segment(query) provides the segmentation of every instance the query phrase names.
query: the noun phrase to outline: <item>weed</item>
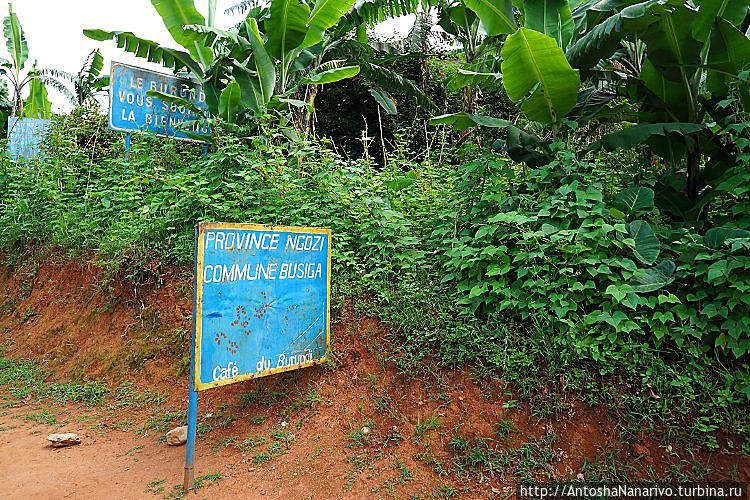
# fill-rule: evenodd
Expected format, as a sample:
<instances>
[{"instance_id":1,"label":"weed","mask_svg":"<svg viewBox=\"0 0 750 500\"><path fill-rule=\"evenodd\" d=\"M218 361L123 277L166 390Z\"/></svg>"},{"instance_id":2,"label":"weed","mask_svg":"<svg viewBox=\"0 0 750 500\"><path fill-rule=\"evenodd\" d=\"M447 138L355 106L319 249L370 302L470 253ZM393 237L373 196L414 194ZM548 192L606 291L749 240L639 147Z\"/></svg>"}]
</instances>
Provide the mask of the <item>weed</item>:
<instances>
[{"instance_id":1,"label":"weed","mask_svg":"<svg viewBox=\"0 0 750 500\"><path fill-rule=\"evenodd\" d=\"M445 485L441 485L440 487L436 489L429 493L429 498L438 498L447 499L457 497L459 496L459 491L449 486Z\"/></svg>"},{"instance_id":2,"label":"weed","mask_svg":"<svg viewBox=\"0 0 750 500\"><path fill-rule=\"evenodd\" d=\"M142 445L138 445L126 451L121 454L116 455L117 458L120 458L126 456L130 454L138 451L144 448L144 446Z\"/></svg>"},{"instance_id":3,"label":"weed","mask_svg":"<svg viewBox=\"0 0 750 500\"><path fill-rule=\"evenodd\" d=\"M370 438L370 428L366 426L356 429L345 436L349 442L345 445L350 448L359 447L369 444ZM366 432L365 429L369 429Z\"/></svg>"},{"instance_id":4,"label":"weed","mask_svg":"<svg viewBox=\"0 0 750 500\"><path fill-rule=\"evenodd\" d=\"M224 479L223 475L219 472L213 473L207 473L194 478L194 490L204 487L207 482L211 482L216 483Z\"/></svg>"},{"instance_id":5,"label":"weed","mask_svg":"<svg viewBox=\"0 0 750 500\"><path fill-rule=\"evenodd\" d=\"M504 440L508 438L510 434L516 430L515 424L511 421L504 419L496 423L495 428L495 433L500 440Z\"/></svg>"},{"instance_id":6,"label":"weed","mask_svg":"<svg viewBox=\"0 0 750 500\"><path fill-rule=\"evenodd\" d=\"M427 450L423 452L414 455L414 459L421 461L428 465L432 467L436 474L442 477L447 475L447 470L445 469L444 462L437 459L434 454L431 450Z\"/></svg>"},{"instance_id":7,"label":"weed","mask_svg":"<svg viewBox=\"0 0 750 500\"><path fill-rule=\"evenodd\" d=\"M266 421L266 417L262 415L257 415L248 419L248 422L253 425L261 425Z\"/></svg>"},{"instance_id":8,"label":"weed","mask_svg":"<svg viewBox=\"0 0 750 500\"><path fill-rule=\"evenodd\" d=\"M386 435L383 441L383 445L386 446L390 444L396 444L400 441L403 440L403 436L399 433L398 429L394 426L391 430L391 432Z\"/></svg>"},{"instance_id":9,"label":"weed","mask_svg":"<svg viewBox=\"0 0 750 500\"><path fill-rule=\"evenodd\" d=\"M309 391L304 395L293 400L291 407L293 411L298 411L305 408L309 408L314 411L317 407L323 400L322 396L317 392L316 388L311 387Z\"/></svg>"},{"instance_id":10,"label":"weed","mask_svg":"<svg viewBox=\"0 0 750 500\"><path fill-rule=\"evenodd\" d=\"M402 460L394 458L391 464L391 468L398 471L399 475L399 482L402 484L412 480L414 476L412 472L406 467Z\"/></svg>"},{"instance_id":11,"label":"weed","mask_svg":"<svg viewBox=\"0 0 750 500\"><path fill-rule=\"evenodd\" d=\"M155 415L150 416L147 422L136 431L140 434L150 430L162 434L171 429L177 425L186 425L187 414L186 411L177 410L173 411L168 411ZM161 435L159 439L161 441L165 440L165 436Z\"/></svg>"},{"instance_id":12,"label":"weed","mask_svg":"<svg viewBox=\"0 0 750 500\"><path fill-rule=\"evenodd\" d=\"M261 436L249 436L238 445L238 449L243 452L246 452L258 446L263 445L268 443L267 439Z\"/></svg>"},{"instance_id":13,"label":"weed","mask_svg":"<svg viewBox=\"0 0 750 500\"><path fill-rule=\"evenodd\" d=\"M41 411L36 413L24 414L20 416L25 420L34 422L38 424L49 425L53 425L58 422L56 418L49 410L45 409Z\"/></svg>"},{"instance_id":14,"label":"weed","mask_svg":"<svg viewBox=\"0 0 750 500\"><path fill-rule=\"evenodd\" d=\"M295 439L295 435L283 430L278 430L274 432L273 431L272 436L275 440L279 441L284 444L287 449Z\"/></svg>"},{"instance_id":15,"label":"weed","mask_svg":"<svg viewBox=\"0 0 750 500\"><path fill-rule=\"evenodd\" d=\"M107 405L107 409L111 410L119 408L138 409L146 407L154 409L159 409L166 400L166 396L158 392L150 391L144 391L137 389L133 382L125 381L114 391L114 400Z\"/></svg>"},{"instance_id":16,"label":"weed","mask_svg":"<svg viewBox=\"0 0 750 500\"><path fill-rule=\"evenodd\" d=\"M248 392L241 394L238 405L240 409L244 409L252 404L259 404L268 407L276 405L283 399L290 399L286 391L282 391L268 390L260 388L256 388Z\"/></svg>"},{"instance_id":17,"label":"weed","mask_svg":"<svg viewBox=\"0 0 750 500\"><path fill-rule=\"evenodd\" d=\"M374 402L374 408L376 412L380 413L384 413L392 407L392 398L388 395L384 395L376 398Z\"/></svg>"},{"instance_id":18,"label":"weed","mask_svg":"<svg viewBox=\"0 0 750 500\"><path fill-rule=\"evenodd\" d=\"M421 443L426 434L431 431L440 429L441 425L438 417L434 415L423 421L420 421L419 418L417 423L414 428L414 443Z\"/></svg>"},{"instance_id":19,"label":"weed","mask_svg":"<svg viewBox=\"0 0 750 500\"><path fill-rule=\"evenodd\" d=\"M455 452L463 452L467 450L469 446L469 442L467 439L457 435L452 438L449 442L450 445Z\"/></svg>"},{"instance_id":20,"label":"weed","mask_svg":"<svg viewBox=\"0 0 750 500\"><path fill-rule=\"evenodd\" d=\"M155 480L148 483L145 490L146 493L151 493L155 495L160 494L164 492L164 488L163 484L165 483L166 479L161 479L159 480Z\"/></svg>"}]
</instances>

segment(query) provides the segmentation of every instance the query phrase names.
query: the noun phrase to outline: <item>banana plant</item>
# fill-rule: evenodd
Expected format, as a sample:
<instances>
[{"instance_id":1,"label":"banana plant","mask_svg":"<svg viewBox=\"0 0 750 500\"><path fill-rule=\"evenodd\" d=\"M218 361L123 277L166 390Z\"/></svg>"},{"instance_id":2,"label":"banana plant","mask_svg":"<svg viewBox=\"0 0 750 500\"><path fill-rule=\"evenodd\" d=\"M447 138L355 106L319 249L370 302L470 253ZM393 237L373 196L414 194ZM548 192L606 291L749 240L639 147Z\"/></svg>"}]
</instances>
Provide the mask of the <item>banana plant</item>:
<instances>
[{"instance_id":1,"label":"banana plant","mask_svg":"<svg viewBox=\"0 0 750 500\"><path fill-rule=\"evenodd\" d=\"M738 89L738 100L749 110L750 96L746 82L738 85L740 74L750 68L750 40L741 29L749 23L750 0L697 0L687 3L680 0L590 0L571 10L566 0L515 0L523 26L505 40L501 53L503 61L500 75L509 97L514 99L527 119L552 128L552 140L560 139L556 132L566 123L592 121L608 111L607 104L616 98L627 99L637 110L632 126L606 136L592 145L592 149L632 148L645 144L666 162L671 169L660 178L656 191L656 205L683 221L703 220L709 202L737 183L737 140L743 133L732 127L730 88ZM432 121L464 129L479 126L508 129L507 138L496 144L514 159L532 164L549 162L549 142L515 124L466 114L438 116ZM494 26L503 21L484 6L474 10L484 26ZM579 76L593 84L581 90Z\"/></svg>"},{"instance_id":2,"label":"banana plant","mask_svg":"<svg viewBox=\"0 0 750 500\"><path fill-rule=\"evenodd\" d=\"M14 116L36 118L48 118L51 113L51 105L47 96L47 92L43 82L39 80L40 72L34 67L24 74L24 70L29 56L29 49L25 34L17 14L13 11L12 4L8 3L9 14L3 19L3 33L6 40L6 46L10 56L10 60L0 58L0 74L6 77L9 82L12 91L11 102L12 106L11 115ZM25 103L23 97L23 93L28 86L32 95L27 99L31 109L25 110Z\"/></svg>"},{"instance_id":3,"label":"banana plant","mask_svg":"<svg viewBox=\"0 0 750 500\"><path fill-rule=\"evenodd\" d=\"M109 85L109 75L101 76L104 60L99 50L95 49L86 58L79 72L74 74L59 70L46 69L40 71L40 79L47 85L64 95L73 107L81 107L96 103L97 95L105 90Z\"/></svg>"},{"instance_id":4,"label":"banana plant","mask_svg":"<svg viewBox=\"0 0 750 500\"><path fill-rule=\"evenodd\" d=\"M739 166L737 144L747 139L746 132L733 128L733 113L725 104L736 98L746 112L750 109L750 87L738 77L750 67L750 40L742 30L750 13L750 1L697 0L692 3L658 1L644 2L627 7L610 17L616 21L607 23L613 28L582 38L569 55L573 60L591 60L611 57L616 38L625 35L642 42L645 47L645 56L640 73L623 74L620 83L621 93L633 102L638 103L638 116L632 127L605 136L594 145L608 150L636 147L643 144L662 158L670 168L658 181L656 188L656 203L663 210L671 214L678 220L701 224L711 201L738 184L743 169Z\"/></svg>"},{"instance_id":5,"label":"banana plant","mask_svg":"<svg viewBox=\"0 0 750 500\"><path fill-rule=\"evenodd\" d=\"M224 118L238 124L249 122L253 116L274 111L285 113L295 109L303 109L309 114L314 102L314 91L318 86L357 76L362 68L349 60L327 58L328 50L344 36L338 28L351 22L350 17L355 7L355 0L272 0L267 7L254 6L246 10L247 16L244 21L226 30L211 25L196 11L192 0L151 0L173 37L186 51L165 47L127 32L84 30L86 36L101 41L114 39L118 46L152 62L160 63L176 72L186 72L202 82L210 115ZM174 102L177 98L152 92L156 96Z\"/></svg>"},{"instance_id":6,"label":"banana plant","mask_svg":"<svg viewBox=\"0 0 750 500\"><path fill-rule=\"evenodd\" d=\"M580 73L568 63L564 50L574 40L575 26L572 12L567 0L505 0L498 2L491 0L464 0L448 12L451 22L457 26L463 24L483 35L482 52L494 56L499 49L500 68L498 72L496 63L486 64L488 58L484 56L485 69L475 63L464 68L450 85L457 87L463 85L485 85L489 82L501 81L509 98L515 102L528 120L537 124L532 128L550 127L555 141L564 130L563 122L589 108L589 104L582 96L590 96L592 88L581 89ZM509 121L479 116L466 111L434 117L431 123L450 125L459 130L467 130L474 127L491 127L507 129L507 139L499 144L513 159L536 165L551 160L550 145L532 133Z\"/></svg>"}]
</instances>

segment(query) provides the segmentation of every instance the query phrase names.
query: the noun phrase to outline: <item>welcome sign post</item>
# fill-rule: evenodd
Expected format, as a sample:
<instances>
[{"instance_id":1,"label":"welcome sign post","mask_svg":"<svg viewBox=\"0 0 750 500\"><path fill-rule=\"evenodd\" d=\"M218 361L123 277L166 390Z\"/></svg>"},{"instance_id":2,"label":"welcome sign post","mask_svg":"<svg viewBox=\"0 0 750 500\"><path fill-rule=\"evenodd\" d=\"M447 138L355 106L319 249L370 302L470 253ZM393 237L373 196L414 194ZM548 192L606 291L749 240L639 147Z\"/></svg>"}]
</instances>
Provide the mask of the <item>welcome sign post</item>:
<instances>
[{"instance_id":1,"label":"welcome sign post","mask_svg":"<svg viewBox=\"0 0 750 500\"><path fill-rule=\"evenodd\" d=\"M201 85L195 81L128 65L114 61L111 66L110 83L110 99L108 128L126 133L126 164L130 149L130 132L150 133L157 136L180 140L203 142L201 136L210 136L210 129L206 123L199 121L200 116L186 106L168 102L148 95L148 91L155 91L181 98L191 103L194 108L201 111L207 111L206 97Z\"/></svg>"},{"instance_id":2,"label":"welcome sign post","mask_svg":"<svg viewBox=\"0 0 750 500\"><path fill-rule=\"evenodd\" d=\"M186 492L194 486L194 453L197 418L197 392L215 387L314 365L324 361L330 344L330 285L331 233L329 229L226 223L200 223L196 229L193 333L188 420L188 434L183 488Z\"/></svg>"}]
</instances>

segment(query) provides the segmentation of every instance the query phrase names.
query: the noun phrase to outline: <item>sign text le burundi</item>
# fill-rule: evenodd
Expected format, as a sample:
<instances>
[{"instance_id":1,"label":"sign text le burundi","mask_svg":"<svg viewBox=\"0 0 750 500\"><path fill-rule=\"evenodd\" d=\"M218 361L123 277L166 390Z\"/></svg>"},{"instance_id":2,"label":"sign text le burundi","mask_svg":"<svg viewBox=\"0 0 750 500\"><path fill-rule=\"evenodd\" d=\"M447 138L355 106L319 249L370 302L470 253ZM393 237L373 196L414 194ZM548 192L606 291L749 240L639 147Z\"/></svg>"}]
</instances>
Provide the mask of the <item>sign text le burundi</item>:
<instances>
[{"instance_id":1,"label":"sign text le burundi","mask_svg":"<svg viewBox=\"0 0 750 500\"><path fill-rule=\"evenodd\" d=\"M111 80L109 122L109 127L114 130L126 132L143 132L165 137L184 140L200 140L200 136L207 136L211 133L205 121L199 121L199 116L186 106L167 102L155 97L147 95L147 91L155 91L176 96L190 102L196 109L207 110L206 98L201 86L197 82L119 63L113 62L111 69Z\"/></svg>"}]
</instances>

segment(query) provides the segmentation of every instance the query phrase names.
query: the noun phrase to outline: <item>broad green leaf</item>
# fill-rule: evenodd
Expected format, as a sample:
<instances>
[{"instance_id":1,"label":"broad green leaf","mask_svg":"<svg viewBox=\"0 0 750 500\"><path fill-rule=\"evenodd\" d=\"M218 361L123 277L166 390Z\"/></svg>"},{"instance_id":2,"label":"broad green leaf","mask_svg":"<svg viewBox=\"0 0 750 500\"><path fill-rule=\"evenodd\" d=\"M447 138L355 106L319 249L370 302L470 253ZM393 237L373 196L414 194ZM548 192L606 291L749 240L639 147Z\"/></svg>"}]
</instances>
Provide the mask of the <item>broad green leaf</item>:
<instances>
[{"instance_id":1,"label":"broad green leaf","mask_svg":"<svg viewBox=\"0 0 750 500\"><path fill-rule=\"evenodd\" d=\"M580 78L577 71L569 65L562 50L553 39L541 33L521 27L517 32L507 38L502 50L502 65L503 83L509 98L520 104L520 108L530 119L548 124L557 122L573 109L577 101Z\"/></svg>"},{"instance_id":2,"label":"broad green leaf","mask_svg":"<svg viewBox=\"0 0 750 500\"><path fill-rule=\"evenodd\" d=\"M167 102L175 104L179 106L183 106L199 116L204 116L204 111L196 107L192 101L170 94L165 93L158 91L150 90L146 92L147 96L153 97L161 100Z\"/></svg>"},{"instance_id":3,"label":"broad green leaf","mask_svg":"<svg viewBox=\"0 0 750 500\"><path fill-rule=\"evenodd\" d=\"M262 96L262 101L264 105L268 103L274 94L274 89L276 82L276 71L275 66L267 51L261 35L259 31L256 19L248 17L245 21L249 37L249 42L252 48L253 53L252 60L256 73Z\"/></svg>"},{"instance_id":4,"label":"broad green leaf","mask_svg":"<svg viewBox=\"0 0 750 500\"><path fill-rule=\"evenodd\" d=\"M202 74L202 68L188 53L164 47L152 41L137 36L130 32L108 31L93 29L84 29L83 34L92 40L103 41L114 39L118 47L150 62L160 64L176 72L182 69L187 69L199 78Z\"/></svg>"},{"instance_id":5,"label":"broad green leaf","mask_svg":"<svg viewBox=\"0 0 750 500\"><path fill-rule=\"evenodd\" d=\"M736 228L718 227L709 229L703 237L703 241L706 246L713 249L719 249L727 240L737 238L750 238L750 231Z\"/></svg>"},{"instance_id":6,"label":"broad green leaf","mask_svg":"<svg viewBox=\"0 0 750 500\"><path fill-rule=\"evenodd\" d=\"M493 144L492 149L495 151L502 151L507 153L510 158L519 163L525 163L532 167L542 166L548 164L551 160L550 153L546 145L540 138L521 129L513 125L507 126L507 136L505 140L500 139Z\"/></svg>"},{"instance_id":7,"label":"broad green leaf","mask_svg":"<svg viewBox=\"0 0 750 500\"><path fill-rule=\"evenodd\" d=\"M277 109L276 103L281 103L298 108L303 108L307 109L312 113L314 108L308 103L304 101L297 99L284 98L276 96L271 100L270 107Z\"/></svg>"},{"instance_id":8,"label":"broad green leaf","mask_svg":"<svg viewBox=\"0 0 750 500\"><path fill-rule=\"evenodd\" d=\"M621 111L609 105L618 97L618 92L605 88L597 88L591 87L579 91L576 104L573 110L568 114L566 118L574 121L580 126L587 123L594 118L606 117L611 113L617 114L618 118L623 115Z\"/></svg>"},{"instance_id":9,"label":"broad green leaf","mask_svg":"<svg viewBox=\"0 0 750 500\"><path fill-rule=\"evenodd\" d=\"M630 223L626 226L627 231L626 236L634 241L632 248L636 258L645 264L652 265L657 259L660 252L660 244L658 239L650 226L646 221L637 220Z\"/></svg>"},{"instance_id":10,"label":"broad green leaf","mask_svg":"<svg viewBox=\"0 0 750 500\"><path fill-rule=\"evenodd\" d=\"M524 27L541 32L554 39L560 48L565 49L572 39L574 26L571 10L567 0L525 0L523 5L524 17Z\"/></svg>"},{"instance_id":11,"label":"broad green leaf","mask_svg":"<svg viewBox=\"0 0 750 500\"><path fill-rule=\"evenodd\" d=\"M458 90L468 86L478 86L484 89L486 87L498 83L502 81L502 74L500 73L471 71L459 68L456 74L447 79L445 83L448 90Z\"/></svg>"},{"instance_id":12,"label":"broad green leaf","mask_svg":"<svg viewBox=\"0 0 750 500\"><path fill-rule=\"evenodd\" d=\"M85 82L91 86L95 83L104 67L104 59L99 49L95 49L91 54L83 71Z\"/></svg>"},{"instance_id":13,"label":"broad green leaf","mask_svg":"<svg viewBox=\"0 0 750 500\"><path fill-rule=\"evenodd\" d=\"M750 0L700 0L696 2L698 5L698 15L692 26L692 34L696 40L703 41L707 41L711 33L712 27L717 17L722 18L737 27L741 26L747 15L750 8Z\"/></svg>"},{"instance_id":14,"label":"broad green leaf","mask_svg":"<svg viewBox=\"0 0 750 500\"><path fill-rule=\"evenodd\" d=\"M651 188L643 187L632 187L624 190L614 197L614 205L626 214L631 215L644 210L651 210L654 206L654 192Z\"/></svg>"},{"instance_id":15,"label":"broad green leaf","mask_svg":"<svg viewBox=\"0 0 750 500\"><path fill-rule=\"evenodd\" d=\"M573 12L573 17L576 24L577 32L589 31L607 19L625 8L635 4L641 3L644 0L592 0L584 1L572 2L571 8Z\"/></svg>"},{"instance_id":16,"label":"broad green leaf","mask_svg":"<svg viewBox=\"0 0 750 500\"><path fill-rule=\"evenodd\" d=\"M51 108L51 103L48 97L47 89L41 79L37 78L33 78L29 85L29 93L28 97L24 103L23 116L27 118L33 118L48 119L52 117Z\"/></svg>"},{"instance_id":17,"label":"broad green leaf","mask_svg":"<svg viewBox=\"0 0 750 500\"><path fill-rule=\"evenodd\" d=\"M236 123L237 119L237 116L241 110L242 92L240 85L235 81L231 81L221 93L219 103L219 117L230 123Z\"/></svg>"},{"instance_id":18,"label":"broad green leaf","mask_svg":"<svg viewBox=\"0 0 750 500\"><path fill-rule=\"evenodd\" d=\"M709 52L707 58L707 66L708 72L706 87L712 94L721 96L729 92L730 81L736 80L738 74L750 66L750 40L743 33L730 23L722 19L716 19L711 35Z\"/></svg>"},{"instance_id":19,"label":"broad green leaf","mask_svg":"<svg viewBox=\"0 0 750 500\"><path fill-rule=\"evenodd\" d=\"M642 32L652 24L658 21L656 14L666 10L667 0L649 0L627 6L617 13L605 17L603 21L589 30L567 49L566 54L568 59L575 68L591 68L601 59L606 59L622 48L621 41L629 35Z\"/></svg>"},{"instance_id":20,"label":"broad green leaf","mask_svg":"<svg viewBox=\"0 0 750 500\"><path fill-rule=\"evenodd\" d=\"M233 61L232 76L241 91L241 103L243 107L251 110L256 113L262 113L266 107L266 103L260 81L256 72L243 65L236 61ZM221 109L221 102L219 102L219 114L223 116ZM220 101L223 96L223 92L219 97Z\"/></svg>"},{"instance_id":21,"label":"broad green leaf","mask_svg":"<svg viewBox=\"0 0 750 500\"><path fill-rule=\"evenodd\" d=\"M269 54L278 60L284 61L290 52L302 44L308 31L307 22L310 13L309 7L298 0L272 0L270 7L270 16L265 22L265 32L267 38L266 47Z\"/></svg>"},{"instance_id":22,"label":"broad green leaf","mask_svg":"<svg viewBox=\"0 0 750 500\"><path fill-rule=\"evenodd\" d=\"M477 14L484 29L489 36L514 33L517 28L511 0L465 0L466 6Z\"/></svg>"},{"instance_id":23,"label":"broad green leaf","mask_svg":"<svg viewBox=\"0 0 750 500\"><path fill-rule=\"evenodd\" d=\"M187 25L206 25L206 20L195 7L193 0L151 0L152 5L161 17L164 24L174 40L180 45L187 49L193 58L201 64L202 68L207 68L213 60L213 53L210 47L201 44L199 39L194 32L189 31L183 28Z\"/></svg>"},{"instance_id":24,"label":"broad green leaf","mask_svg":"<svg viewBox=\"0 0 750 500\"><path fill-rule=\"evenodd\" d=\"M18 73L24 66L28 58L28 45L18 16L13 12L11 3L8 4L9 15L4 18L4 35L6 39L6 46L11 57L14 67Z\"/></svg>"},{"instance_id":25,"label":"broad green leaf","mask_svg":"<svg viewBox=\"0 0 750 500\"><path fill-rule=\"evenodd\" d=\"M673 120L678 121L689 121L692 104L692 92L677 81L671 80L654 65L651 60L646 59L643 64L639 79L651 94L646 96L643 106L659 112L658 117L654 116L647 121L655 122Z\"/></svg>"},{"instance_id":26,"label":"broad green leaf","mask_svg":"<svg viewBox=\"0 0 750 500\"><path fill-rule=\"evenodd\" d=\"M674 274L676 267L674 262L670 260L665 260L654 267L635 274L631 283L633 290L637 293L649 293L661 289L674 281Z\"/></svg>"},{"instance_id":27,"label":"broad green leaf","mask_svg":"<svg viewBox=\"0 0 750 500\"><path fill-rule=\"evenodd\" d=\"M593 145L592 149L596 150L602 147L608 151L612 151L618 148L627 149L631 149L645 142L655 135L667 137L670 134L677 134L682 136L699 132L704 129L703 125L691 123L646 123L633 126L620 131L605 135L602 139Z\"/></svg>"},{"instance_id":28,"label":"broad green leaf","mask_svg":"<svg viewBox=\"0 0 750 500\"><path fill-rule=\"evenodd\" d=\"M438 108L429 96L411 81L393 70L366 60L358 61L360 68L360 77L370 83L392 94L398 93L407 99L412 100L418 106L428 112L433 113L437 112Z\"/></svg>"},{"instance_id":29,"label":"broad green leaf","mask_svg":"<svg viewBox=\"0 0 750 500\"><path fill-rule=\"evenodd\" d=\"M386 92L381 89L369 88L369 92L380 106L384 109L387 114L392 115L397 115L397 109L396 104L390 96Z\"/></svg>"},{"instance_id":30,"label":"broad green leaf","mask_svg":"<svg viewBox=\"0 0 750 500\"><path fill-rule=\"evenodd\" d=\"M414 172L410 172L393 180L384 181L384 185L391 190L396 192L400 191L409 187L417 182L416 174Z\"/></svg>"},{"instance_id":31,"label":"broad green leaf","mask_svg":"<svg viewBox=\"0 0 750 500\"><path fill-rule=\"evenodd\" d=\"M303 43L303 47L310 47L320 42L323 38L325 31L332 27L340 21L344 13L348 12L355 5L355 0L316 0L315 4L306 23L309 29Z\"/></svg>"},{"instance_id":32,"label":"broad green leaf","mask_svg":"<svg viewBox=\"0 0 750 500\"><path fill-rule=\"evenodd\" d=\"M478 126L493 128L503 128L512 126L514 124L507 120L480 115L461 112L442 115L432 118L429 123L432 125L449 125L456 130L463 131Z\"/></svg>"},{"instance_id":33,"label":"broad green leaf","mask_svg":"<svg viewBox=\"0 0 750 500\"><path fill-rule=\"evenodd\" d=\"M668 12L663 13L658 16L658 22L652 24L642 33L642 37L648 48L647 57L657 70L665 76L668 80L679 83L683 88L683 92L694 100L698 97L692 95L692 80L700 65L701 59L700 55L702 45L692 37L691 31L685 28L693 25L697 17L696 12L684 6L679 6Z\"/></svg>"},{"instance_id":34,"label":"broad green leaf","mask_svg":"<svg viewBox=\"0 0 750 500\"><path fill-rule=\"evenodd\" d=\"M312 84L321 84L333 83L342 80L351 78L359 74L360 68L359 66L345 66L343 67L330 69L313 75L301 81L300 83L309 85Z\"/></svg>"},{"instance_id":35,"label":"broad green leaf","mask_svg":"<svg viewBox=\"0 0 750 500\"><path fill-rule=\"evenodd\" d=\"M621 290L617 285L612 284L607 287L605 291L605 295L610 295L614 298L616 302L620 303L624 297L628 294Z\"/></svg>"}]
</instances>

